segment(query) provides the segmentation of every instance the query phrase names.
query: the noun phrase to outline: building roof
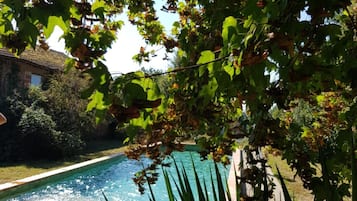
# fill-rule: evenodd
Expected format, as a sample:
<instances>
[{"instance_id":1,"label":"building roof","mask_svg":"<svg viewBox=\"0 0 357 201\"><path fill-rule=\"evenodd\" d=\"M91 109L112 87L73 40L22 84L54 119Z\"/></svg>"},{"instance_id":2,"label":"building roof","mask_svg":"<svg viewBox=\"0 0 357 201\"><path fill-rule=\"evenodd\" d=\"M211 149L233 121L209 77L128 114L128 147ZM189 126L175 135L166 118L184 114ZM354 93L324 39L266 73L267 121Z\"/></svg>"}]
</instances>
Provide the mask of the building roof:
<instances>
[{"instance_id":1,"label":"building roof","mask_svg":"<svg viewBox=\"0 0 357 201\"><path fill-rule=\"evenodd\" d=\"M52 50L45 50L39 47L38 46L35 50L31 48L32 49L26 49L19 57L13 54L10 50L2 48L0 48L0 56L7 57L13 59L19 59L25 62L29 63L34 64L41 67L46 68L53 70L63 70L66 58L68 58L64 53Z\"/></svg>"}]
</instances>

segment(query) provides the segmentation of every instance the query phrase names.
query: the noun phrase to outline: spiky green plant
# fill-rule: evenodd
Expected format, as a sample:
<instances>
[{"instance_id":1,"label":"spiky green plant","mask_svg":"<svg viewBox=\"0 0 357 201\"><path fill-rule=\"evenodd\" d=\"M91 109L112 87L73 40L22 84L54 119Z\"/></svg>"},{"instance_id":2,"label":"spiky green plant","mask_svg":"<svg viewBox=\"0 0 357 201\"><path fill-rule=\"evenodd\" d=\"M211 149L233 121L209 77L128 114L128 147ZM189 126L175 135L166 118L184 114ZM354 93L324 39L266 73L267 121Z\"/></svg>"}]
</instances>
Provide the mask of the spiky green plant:
<instances>
[{"instance_id":1,"label":"spiky green plant","mask_svg":"<svg viewBox=\"0 0 357 201\"><path fill-rule=\"evenodd\" d=\"M287 188L283 178L281 174L277 165L276 166L278 175L282 188L284 196L285 201L292 201L291 197L290 196Z\"/></svg>"},{"instance_id":2,"label":"spiky green plant","mask_svg":"<svg viewBox=\"0 0 357 201\"><path fill-rule=\"evenodd\" d=\"M235 185L236 201L240 198L240 186L237 175L237 170L236 172L235 166L230 167L235 169L234 170ZM228 201L232 201L231 192L230 193L230 188L228 188L228 180L226 177L225 179L227 182L226 184L227 188L227 199ZM212 172L211 174L211 179L212 177ZM212 183L212 188L213 186L213 181ZM233 164L235 164L234 161ZM213 200L216 201L218 200ZM214 192L215 194L215 191Z\"/></svg>"},{"instance_id":3,"label":"spiky green plant","mask_svg":"<svg viewBox=\"0 0 357 201\"><path fill-rule=\"evenodd\" d=\"M102 194L105 200L105 201L109 201L104 192L102 190Z\"/></svg>"},{"instance_id":4,"label":"spiky green plant","mask_svg":"<svg viewBox=\"0 0 357 201\"><path fill-rule=\"evenodd\" d=\"M173 162L177 176L175 179L170 173L170 176L166 169L162 169L166 187L169 198L170 201L180 200L185 201L195 201L195 196L192 187L194 185L197 190L197 197L199 201L209 201L210 199L207 186L206 179L200 180L197 171L196 167L191 156L191 161L193 169L193 174L195 182L192 184L189 181L189 176L187 173L186 169L182 164L182 169L180 170L174 158ZM211 184L212 190L212 197L213 201L217 201L224 200L232 201L227 186L227 191L225 191L224 184L228 184L222 180L224 180L218 168L218 166L215 162L214 166L215 172L215 177L216 181L214 180L214 176L210 168L210 178L208 179ZM178 191L178 195L179 199L176 198L173 192L173 188L170 182L173 182ZM238 180L236 182L237 201L238 201L240 197L239 195ZM150 191L151 198L155 199L154 193Z\"/></svg>"},{"instance_id":5,"label":"spiky green plant","mask_svg":"<svg viewBox=\"0 0 357 201\"><path fill-rule=\"evenodd\" d=\"M171 184L169 180L169 177L167 171L166 171L163 169L162 168L165 181L165 184L167 191L169 199L169 201L174 201L175 199L173 192L173 190Z\"/></svg>"},{"instance_id":6,"label":"spiky green plant","mask_svg":"<svg viewBox=\"0 0 357 201\"><path fill-rule=\"evenodd\" d=\"M356 166L357 162L355 155L356 148L355 145L354 133L352 133L351 140L351 163L352 181L352 201L357 201L357 164Z\"/></svg>"}]
</instances>

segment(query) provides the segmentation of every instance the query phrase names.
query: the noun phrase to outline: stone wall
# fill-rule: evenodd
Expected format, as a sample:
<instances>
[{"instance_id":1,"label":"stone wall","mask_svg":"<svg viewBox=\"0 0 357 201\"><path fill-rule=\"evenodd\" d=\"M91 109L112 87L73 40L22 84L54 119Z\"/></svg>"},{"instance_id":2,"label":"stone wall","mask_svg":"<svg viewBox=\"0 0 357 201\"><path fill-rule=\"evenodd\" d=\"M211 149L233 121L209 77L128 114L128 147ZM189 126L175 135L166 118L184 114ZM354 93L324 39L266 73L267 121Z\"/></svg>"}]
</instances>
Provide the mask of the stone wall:
<instances>
[{"instance_id":1,"label":"stone wall","mask_svg":"<svg viewBox=\"0 0 357 201\"><path fill-rule=\"evenodd\" d=\"M48 77L51 73L51 71L44 69L39 68L35 66L17 61L10 60L10 61L0 57L0 94L1 96L5 96L14 88L18 88L29 87L30 85L31 79L31 75L34 74L39 75L43 77Z\"/></svg>"}]
</instances>

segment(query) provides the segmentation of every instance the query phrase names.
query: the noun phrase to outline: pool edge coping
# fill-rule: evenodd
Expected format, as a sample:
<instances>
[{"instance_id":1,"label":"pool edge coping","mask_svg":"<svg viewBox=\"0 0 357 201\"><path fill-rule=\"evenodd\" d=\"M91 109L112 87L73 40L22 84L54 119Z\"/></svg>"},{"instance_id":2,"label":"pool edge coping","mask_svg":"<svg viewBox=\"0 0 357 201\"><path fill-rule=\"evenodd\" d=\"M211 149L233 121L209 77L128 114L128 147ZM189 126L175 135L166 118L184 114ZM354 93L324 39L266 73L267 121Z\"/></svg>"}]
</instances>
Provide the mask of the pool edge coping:
<instances>
[{"instance_id":1,"label":"pool edge coping","mask_svg":"<svg viewBox=\"0 0 357 201\"><path fill-rule=\"evenodd\" d=\"M60 168L54 170L48 171L38 174L21 179L1 184L0 185L0 193L3 192L28 184L34 182L40 181L56 175L59 175L65 173L82 168L102 162L119 156L125 154L122 152L118 152L120 153L113 154L106 156L89 160Z\"/></svg>"}]
</instances>

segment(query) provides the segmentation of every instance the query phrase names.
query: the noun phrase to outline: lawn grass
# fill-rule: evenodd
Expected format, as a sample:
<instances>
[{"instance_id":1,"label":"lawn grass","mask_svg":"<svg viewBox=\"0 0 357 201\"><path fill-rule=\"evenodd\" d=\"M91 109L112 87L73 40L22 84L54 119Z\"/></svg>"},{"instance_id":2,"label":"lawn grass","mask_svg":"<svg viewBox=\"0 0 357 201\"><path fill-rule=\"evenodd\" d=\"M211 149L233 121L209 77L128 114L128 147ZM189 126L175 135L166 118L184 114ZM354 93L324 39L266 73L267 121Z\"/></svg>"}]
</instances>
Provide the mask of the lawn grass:
<instances>
[{"instance_id":1,"label":"lawn grass","mask_svg":"<svg viewBox=\"0 0 357 201\"><path fill-rule=\"evenodd\" d=\"M288 164L287 165L286 161L281 159L281 156L276 156L272 154L267 154L268 159L268 163L272 168L273 174L277 177L278 174L276 169L276 165L277 165L284 179L284 181L288 189L290 195L293 199L295 201L310 201L314 200L314 197L309 190L303 188L303 183L299 177L300 176L296 176L294 180L294 178L296 171L292 171ZM350 201L353 199L350 197L344 197L343 201ZM320 175L318 172L318 176ZM351 188L350 191L352 190Z\"/></svg>"},{"instance_id":2,"label":"lawn grass","mask_svg":"<svg viewBox=\"0 0 357 201\"><path fill-rule=\"evenodd\" d=\"M296 172L292 170L286 162L285 160L282 160L280 156L276 156L272 154L268 154L268 163L272 168L273 173L277 178L277 173L276 166L278 166L279 170L283 177L288 190L292 200L297 201L309 201L314 200L314 198L310 191L306 189L303 187L303 183L299 177L299 176L294 177Z\"/></svg>"},{"instance_id":3,"label":"lawn grass","mask_svg":"<svg viewBox=\"0 0 357 201\"><path fill-rule=\"evenodd\" d=\"M31 161L12 163L4 163L0 164L0 184L20 179L52 170L63 167L71 165L88 160L117 153L126 151L127 147L122 145L120 141L116 140L102 140L98 141L95 141L88 143L86 149L78 156L71 158L66 159L59 161L51 161L43 160Z\"/></svg>"}]
</instances>

